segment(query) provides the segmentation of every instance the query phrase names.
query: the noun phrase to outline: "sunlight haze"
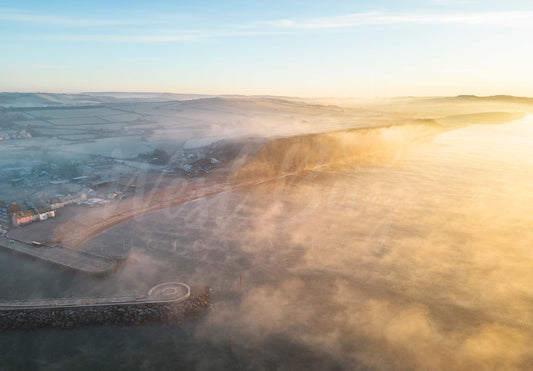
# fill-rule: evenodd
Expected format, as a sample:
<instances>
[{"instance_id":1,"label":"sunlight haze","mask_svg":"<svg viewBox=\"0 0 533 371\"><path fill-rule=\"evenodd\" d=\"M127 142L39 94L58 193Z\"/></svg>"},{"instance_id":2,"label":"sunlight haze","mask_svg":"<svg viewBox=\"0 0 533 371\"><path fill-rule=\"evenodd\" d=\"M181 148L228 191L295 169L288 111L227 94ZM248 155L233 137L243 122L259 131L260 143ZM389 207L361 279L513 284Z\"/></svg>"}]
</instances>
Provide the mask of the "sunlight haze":
<instances>
[{"instance_id":1,"label":"sunlight haze","mask_svg":"<svg viewBox=\"0 0 533 371\"><path fill-rule=\"evenodd\" d=\"M0 370L412 370L420 371L533 370L533 1L493 0L339 0L117 1L1 0L0 9Z\"/></svg>"}]
</instances>

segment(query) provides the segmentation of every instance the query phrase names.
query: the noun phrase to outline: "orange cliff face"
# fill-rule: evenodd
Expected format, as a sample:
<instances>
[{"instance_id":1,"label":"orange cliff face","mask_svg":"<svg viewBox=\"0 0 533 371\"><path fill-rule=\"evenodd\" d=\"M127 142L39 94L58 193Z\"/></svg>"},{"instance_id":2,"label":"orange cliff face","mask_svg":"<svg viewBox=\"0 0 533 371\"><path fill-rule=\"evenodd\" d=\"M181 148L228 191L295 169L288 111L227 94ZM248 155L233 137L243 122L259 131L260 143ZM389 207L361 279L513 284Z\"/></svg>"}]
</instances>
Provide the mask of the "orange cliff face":
<instances>
[{"instance_id":1,"label":"orange cliff face","mask_svg":"<svg viewBox=\"0 0 533 371\"><path fill-rule=\"evenodd\" d=\"M445 131L444 127L432 120L420 120L420 122L370 128L346 130L298 136L273 140L263 146L256 157L252 159L234 174L234 180L238 183L255 179L275 178L275 177L328 165L340 165L347 164L362 165L381 164L399 157L411 142L434 136Z\"/></svg>"}]
</instances>

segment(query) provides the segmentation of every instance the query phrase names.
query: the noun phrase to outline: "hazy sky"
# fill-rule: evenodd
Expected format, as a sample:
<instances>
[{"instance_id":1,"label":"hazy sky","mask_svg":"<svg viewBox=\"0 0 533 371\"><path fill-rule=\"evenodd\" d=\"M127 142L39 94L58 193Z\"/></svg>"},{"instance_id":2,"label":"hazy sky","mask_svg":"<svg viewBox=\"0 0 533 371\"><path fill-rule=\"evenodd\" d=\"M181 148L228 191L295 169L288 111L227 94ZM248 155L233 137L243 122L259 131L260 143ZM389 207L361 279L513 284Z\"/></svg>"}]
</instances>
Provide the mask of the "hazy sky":
<instances>
[{"instance_id":1,"label":"hazy sky","mask_svg":"<svg viewBox=\"0 0 533 371\"><path fill-rule=\"evenodd\" d=\"M0 91L78 92L83 91L158 91L192 93L265 94L311 96L363 96L493 94L533 95L533 1L456 0L425 0L393 1L377 0L345 1L302 0L292 1L259 0L209 1L111 1L98 0L69 2L53 0L46 1L4 0L0 3Z\"/></svg>"}]
</instances>

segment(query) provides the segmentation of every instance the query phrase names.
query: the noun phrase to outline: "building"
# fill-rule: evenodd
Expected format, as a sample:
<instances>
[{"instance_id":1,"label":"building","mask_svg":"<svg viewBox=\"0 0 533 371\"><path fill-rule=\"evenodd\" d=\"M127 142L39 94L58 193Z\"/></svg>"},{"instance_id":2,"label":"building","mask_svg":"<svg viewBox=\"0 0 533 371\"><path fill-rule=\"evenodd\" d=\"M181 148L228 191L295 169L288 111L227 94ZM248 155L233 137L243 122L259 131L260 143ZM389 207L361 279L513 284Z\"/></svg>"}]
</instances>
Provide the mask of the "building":
<instances>
[{"instance_id":1,"label":"building","mask_svg":"<svg viewBox=\"0 0 533 371\"><path fill-rule=\"evenodd\" d=\"M105 187L106 186L115 185L119 182L118 181L117 179L102 179L95 181L91 182L90 186L93 188Z\"/></svg>"},{"instance_id":2,"label":"building","mask_svg":"<svg viewBox=\"0 0 533 371\"><path fill-rule=\"evenodd\" d=\"M10 202L0 201L0 225L2 225L6 227L10 224L12 216L14 213L21 210L20 206L18 205L14 202L8 203Z\"/></svg>"},{"instance_id":3,"label":"building","mask_svg":"<svg viewBox=\"0 0 533 371\"><path fill-rule=\"evenodd\" d=\"M55 216L55 210L52 210L49 205L43 204L34 205L32 207L32 208L35 214L34 220L38 220L41 221L46 220L50 218L54 218Z\"/></svg>"},{"instance_id":4,"label":"building","mask_svg":"<svg viewBox=\"0 0 533 371\"><path fill-rule=\"evenodd\" d=\"M78 177L71 178L73 179L71 180L77 183L81 183L86 181L90 178L87 176L80 176Z\"/></svg>"},{"instance_id":5,"label":"building","mask_svg":"<svg viewBox=\"0 0 533 371\"><path fill-rule=\"evenodd\" d=\"M53 210L49 207L44 205L40 205L36 206L32 203L31 209L24 211L19 210L14 212L11 217L13 226L18 227L24 225L29 224L35 221L43 221L55 217L55 210Z\"/></svg>"},{"instance_id":6,"label":"building","mask_svg":"<svg viewBox=\"0 0 533 371\"><path fill-rule=\"evenodd\" d=\"M11 185L14 186L22 186L24 182L24 178L14 178L16 179L11 179Z\"/></svg>"},{"instance_id":7,"label":"building","mask_svg":"<svg viewBox=\"0 0 533 371\"><path fill-rule=\"evenodd\" d=\"M87 200L89 194L94 191L91 189L83 189L83 190L74 195L70 194L66 196L58 196L51 198L48 202L52 210L58 209L67 205L71 204L75 204L83 202Z\"/></svg>"},{"instance_id":8,"label":"building","mask_svg":"<svg viewBox=\"0 0 533 371\"><path fill-rule=\"evenodd\" d=\"M32 210L29 210L25 211L18 211L13 214L12 219L12 225L16 227L32 223L36 218L36 213Z\"/></svg>"},{"instance_id":9,"label":"building","mask_svg":"<svg viewBox=\"0 0 533 371\"><path fill-rule=\"evenodd\" d=\"M54 210L62 207L65 205L63 199L63 197L59 196L57 196L52 198L49 200L50 208Z\"/></svg>"},{"instance_id":10,"label":"building","mask_svg":"<svg viewBox=\"0 0 533 371\"><path fill-rule=\"evenodd\" d=\"M39 212L37 214L40 221L46 220L50 218L54 218L55 216L55 210L51 210L49 209L47 210L39 210Z\"/></svg>"},{"instance_id":11,"label":"building","mask_svg":"<svg viewBox=\"0 0 533 371\"><path fill-rule=\"evenodd\" d=\"M9 219L8 218L8 214L7 209L9 205L10 204L4 201L0 201L0 225L7 226L8 224Z\"/></svg>"}]
</instances>

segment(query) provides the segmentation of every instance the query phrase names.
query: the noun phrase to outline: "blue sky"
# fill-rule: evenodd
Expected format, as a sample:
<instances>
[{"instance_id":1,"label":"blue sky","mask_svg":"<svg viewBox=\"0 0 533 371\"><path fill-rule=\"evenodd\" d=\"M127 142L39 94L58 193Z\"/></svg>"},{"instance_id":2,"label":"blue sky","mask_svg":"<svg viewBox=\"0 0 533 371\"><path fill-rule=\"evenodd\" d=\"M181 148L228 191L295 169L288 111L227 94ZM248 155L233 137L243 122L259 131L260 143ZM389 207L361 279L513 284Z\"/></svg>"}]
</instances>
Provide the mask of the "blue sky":
<instances>
[{"instance_id":1,"label":"blue sky","mask_svg":"<svg viewBox=\"0 0 533 371\"><path fill-rule=\"evenodd\" d=\"M508 94L533 96L533 4L529 1L434 0L418 1L210 1L193 2L169 1L4 1L0 2L0 91L78 92L83 91L155 91L224 94L261 94L307 96L343 96L364 97L405 95Z\"/></svg>"}]
</instances>

